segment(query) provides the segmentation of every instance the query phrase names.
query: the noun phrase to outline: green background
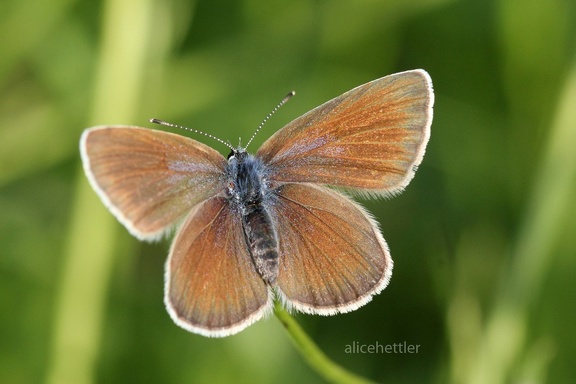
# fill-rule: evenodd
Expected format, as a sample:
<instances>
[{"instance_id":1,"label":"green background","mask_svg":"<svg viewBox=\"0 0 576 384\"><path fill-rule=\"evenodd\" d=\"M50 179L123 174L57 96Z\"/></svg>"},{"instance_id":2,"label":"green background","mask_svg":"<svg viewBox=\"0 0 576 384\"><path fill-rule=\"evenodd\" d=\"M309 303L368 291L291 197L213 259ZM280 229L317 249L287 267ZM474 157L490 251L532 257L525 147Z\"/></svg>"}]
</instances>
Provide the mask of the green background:
<instances>
[{"instance_id":1,"label":"green background","mask_svg":"<svg viewBox=\"0 0 576 384\"><path fill-rule=\"evenodd\" d=\"M329 317L299 315L295 317L328 356L344 367L376 381L395 383L568 383L576 374L576 289L576 2L569 0L458 0L262 1L110 0L106 1L20 0L0 4L0 383L217 383L322 382L319 376L308 367L275 317L260 321L238 335L218 340L190 334L174 325L163 307L163 266L170 241L150 245L138 242L108 213L88 185L81 169L77 142L83 129L92 125L131 124L149 127L148 118L155 117L197 128L236 144L239 136L246 140L288 90L298 94L265 125L251 149L255 149L278 128L311 108L362 83L405 69L425 68L433 79L436 97L431 139L423 163L406 191L395 199L362 201L378 218L396 264L390 286L366 306L350 314ZM353 342L368 344L418 343L418 354L347 354L344 349ZM227 154L226 148L206 138L189 134Z\"/></svg>"}]
</instances>

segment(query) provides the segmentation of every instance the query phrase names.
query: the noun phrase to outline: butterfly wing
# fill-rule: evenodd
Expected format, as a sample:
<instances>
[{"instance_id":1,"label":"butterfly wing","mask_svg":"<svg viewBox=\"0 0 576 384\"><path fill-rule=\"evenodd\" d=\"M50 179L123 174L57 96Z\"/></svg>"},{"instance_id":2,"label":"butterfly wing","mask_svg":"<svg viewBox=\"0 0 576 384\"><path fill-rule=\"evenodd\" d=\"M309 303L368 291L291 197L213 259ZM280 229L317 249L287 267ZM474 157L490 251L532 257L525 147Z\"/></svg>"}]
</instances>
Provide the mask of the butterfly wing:
<instances>
[{"instance_id":1,"label":"butterfly wing","mask_svg":"<svg viewBox=\"0 0 576 384\"><path fill-rule=\"evenodd\" d=\"M332 185L358 191L370 195L388 195L398 193L409 183L422 159L429 137L432 118L433 92L430 78L424 70L413 70L384 77L358 87L316 108L293 121L280 130L263 144L257 154L269 167L269 178L277 182L307 182Z\"/></svg>"},{"instance_id":2,"label":"butterfly wing","mask_svg":"<svg viewBox=\"0 0 576 384\"><path fill-rule=\"evenodd\" d=\"M227 163L223 156L206 145L182 136L155 130L133 127L96 127L85 130L79 143L85 172L92 186L109 209L132 234L141 239L152 240L159 238L196 205L222 191L225 185L224 170Z\"/></svg>"},{"instance_id":3,"label":"butterfly wing","mask_svg":"<svg viewBox=\"0 0 576 384\"><path fill-rule=\"evenodd\" d=\"M212 337L223 337L239 332L262 317L272 306L272 294L255 269L244 238L240 215L232 210L227 200L221 197L215 197L195 207L179 231L173 242L166 267L165 301L168 311L175 322L189 331Z\"/></svg>"},{"instance_id":4,"label":"butterfly wing","mask_svg":"<svg viewBox=\"0 0 576 384\"><path fill-rule=\"evenodd\" d=\"M288 308L293 308L306 313L328 315L352 311L370 301L372 296L384 289L390 278L392 270L392 263L387 246L378 229L377 224L364 209L342 194L323 186L308 184L285 184L278 189L277 199L271 206L274 212L279 239L280 268L277 283L281 296Z\"/></svg>"}]
</instances>

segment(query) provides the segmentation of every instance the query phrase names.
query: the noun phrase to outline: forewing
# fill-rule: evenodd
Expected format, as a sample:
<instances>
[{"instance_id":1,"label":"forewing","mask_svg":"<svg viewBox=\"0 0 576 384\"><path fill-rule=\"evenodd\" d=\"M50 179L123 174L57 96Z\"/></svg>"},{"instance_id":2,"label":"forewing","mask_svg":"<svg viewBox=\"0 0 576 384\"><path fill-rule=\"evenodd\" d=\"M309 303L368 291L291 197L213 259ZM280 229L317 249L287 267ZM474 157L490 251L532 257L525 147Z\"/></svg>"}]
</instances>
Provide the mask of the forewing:
<instances>
[{"instance_id":1,"label":"forewing","mask_svg":"<svg viewBox=\"0 0 576 384\"><path fill-rule=\"evenodd\" d=\"M197 204L219 193L224 187L223 177L226 161L218 152L203 144L182 136L155 130L133 127L96 127L85 130L81 138L80 147L85 173L92 186L109 209L130 232L140 239L153 240L160 237Z\"/></svg>"},{"instance_id":2,"label":"forewing","mask_svg":"<svg viewBox=\"0 0 576 384\"><path fill-rule=\"evenodd\" d=\"M166 268L165 302L169 313L176 323L189 331L212 337L223 337L239 332L262 317L272 307L272 294L255 269L244 238L240 216L231 210L227 201L220 197L216 197L196 206L179 231L172 245Z\"/></svg>"},{"instance_id":3,"label":"forewing","mask_svg":"<svg viewBox=\"0 0 576 384\"><path fill-rule=\"evenodd\" d=\"M399 192L409 183L422 159L429 137L432 118L433 92L430 78L424 70L413 70L384 77L358 87L316 108L291 122L266 141L257 153L270 168L270 179L279 182L309 182L331 185L359 191L367 194L388 195Z\"/></svg>"},{"instance_id":4,"label":"forewing","mask_svg":"<svg viewBox=\"0 0 576 384\"><path fill-rule=\"evenodd\" d=\"M271 205L276 219L279 242L280 268L277 282L280 293L287 306L306 313L328 315L352 311L370 301L372 296L384 289L391 277L392 263L387 246L375 222L365 210L345 196L338 192L322 186L307 184L287 184L280 187L277 201Z\"/></svg>"}]
</instances>

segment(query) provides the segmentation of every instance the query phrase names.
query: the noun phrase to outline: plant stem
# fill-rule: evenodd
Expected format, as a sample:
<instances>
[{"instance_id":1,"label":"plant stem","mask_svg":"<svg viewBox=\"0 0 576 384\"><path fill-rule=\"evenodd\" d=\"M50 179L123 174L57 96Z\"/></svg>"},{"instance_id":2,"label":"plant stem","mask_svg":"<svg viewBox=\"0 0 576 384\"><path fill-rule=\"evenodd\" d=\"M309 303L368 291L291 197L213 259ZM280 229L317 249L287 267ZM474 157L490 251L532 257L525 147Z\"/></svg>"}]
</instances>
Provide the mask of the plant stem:
<instances>
[{"instance_id":1,"label":"plant stem","mask_svg":"<svg viewBox=\"0 0 576 384\"><path fill-rule=\"evenodd\" d=\"M284 309L280 303L275 302L275 315L280 321L290 336L296 347L299 352L311 368L329 382L334 383L352 383L356 384L365 383L373 383L372 381L348 371L330 359L326 355L313 341L300 326L296 320Z\"/></svg>"}]
</instances>

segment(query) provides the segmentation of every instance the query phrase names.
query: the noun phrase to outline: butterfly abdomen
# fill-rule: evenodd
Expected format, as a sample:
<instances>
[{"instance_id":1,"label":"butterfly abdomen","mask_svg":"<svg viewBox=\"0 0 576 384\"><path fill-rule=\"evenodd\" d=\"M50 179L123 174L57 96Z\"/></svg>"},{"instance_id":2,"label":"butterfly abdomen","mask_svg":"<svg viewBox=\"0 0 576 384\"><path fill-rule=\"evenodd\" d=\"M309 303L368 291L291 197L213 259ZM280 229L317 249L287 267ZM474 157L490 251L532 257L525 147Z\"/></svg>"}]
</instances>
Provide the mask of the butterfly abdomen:
<instances>
[{"instance_id":1,"label":"butterfly abdomen","mask_svg":"<svg viewBox=\"0 0 576 384\"><path fill-rule=\"evenodd\" d=\"M277 278L278 272L278 248L277 235L269 215L264 206L260 204L246 205L246 211L242 218L242 222L246 241L255 266L258 272L265 282L269 284L273 284Z\"/></svg>"}]
</instances>

